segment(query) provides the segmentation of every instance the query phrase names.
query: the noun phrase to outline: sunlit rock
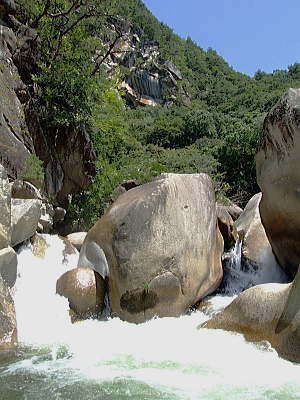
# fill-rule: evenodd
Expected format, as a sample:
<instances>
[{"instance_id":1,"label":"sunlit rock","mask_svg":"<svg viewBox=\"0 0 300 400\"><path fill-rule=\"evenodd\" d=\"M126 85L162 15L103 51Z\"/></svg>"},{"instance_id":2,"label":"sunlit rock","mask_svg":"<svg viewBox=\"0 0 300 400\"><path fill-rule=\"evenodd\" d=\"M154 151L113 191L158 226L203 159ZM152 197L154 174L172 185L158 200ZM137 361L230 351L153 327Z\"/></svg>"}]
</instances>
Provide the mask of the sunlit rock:
<instances>
[{"instance_id":1,"label":"sunlit rock","mask_svg":"<svg viewBox=\"0 0 300 400\"><path fill-rule=\"evenodd\" d=\"M87 233L85 232L75 232L68 235L67 234L67 238L74 247L75 247L79 252L82 246L82 245Z\"/></svg>"},{"instance_id":2,"label":"sunlit rock","mask_svg":"<svg viewBox=\"0 0 300 400\"><path fill-rule=\"evenodd\" d=\"M36 231L41 214L41 206L42 204L40 200L32 199L12 199L12 205L11 209L12 219L12 232L11 245L14 246L33 236Z\"/></svg>"},{"instance_id":3,"label":"sunlit rock","mask_svg":"<svg viewBox=\"0 0 300 400\"><path fill-rule=\"evenodd\" d=\"M259 151L256 157L257 180L262 192L262 199L260 203L260 212L262 221L274 253L281 266L288 272L291 277L295 276L300 260L300 180L299 158L300 154L300 89L289 89L279 102L274 106L265 119Z\"/></svg>"},{"instance_id":4,"label":"sunlit rock","mask_svg":"<svg viewBox=\"0 0 300 400\"><path fill-rule=\"evenodd\" d=\"M216 329L220 329L242 333L246 339L254 342L269 341L281 357L285 358L292 361L300 362L300 315L297 315L290 325L284 330L277 334L275 330L290 291L291 284L286 284L270 283L253 287L244 291L228 306L220 313L204 324L204 328Z\"/></svg>"},{"instance_id":5,"label":"sunlit rock","mask_svg":"<svg viewBox=\"0 0 300 400\"><path fill-rule=\"evenodd\" d=\"M67 298L69 302L70 308L75 314L82 318L87 318L99 315L102 311L104 307L105 286L104 281L97 272L89 268L76 268L66 272L57 280L56 291L58 294Z\"/></svg>"},{"instance_id":6,"label":"sunlit rock","mask_svg":"<svg viewBox=\"0 0 300 400\"><path fill-rule=\"evenodd\" d=\"M178 316L185 312L199 300L216 289L222 278L221 256L223 252L223 240L218 228L213 184L207 174L163 174L151 182L132 189L121 195L104 215L87 234L81 250L78 265L93 268L103 276L109 275L109 298L112 312L124 320L132 322L141 322L156 316Z\"/></svg>"}]
</instances>

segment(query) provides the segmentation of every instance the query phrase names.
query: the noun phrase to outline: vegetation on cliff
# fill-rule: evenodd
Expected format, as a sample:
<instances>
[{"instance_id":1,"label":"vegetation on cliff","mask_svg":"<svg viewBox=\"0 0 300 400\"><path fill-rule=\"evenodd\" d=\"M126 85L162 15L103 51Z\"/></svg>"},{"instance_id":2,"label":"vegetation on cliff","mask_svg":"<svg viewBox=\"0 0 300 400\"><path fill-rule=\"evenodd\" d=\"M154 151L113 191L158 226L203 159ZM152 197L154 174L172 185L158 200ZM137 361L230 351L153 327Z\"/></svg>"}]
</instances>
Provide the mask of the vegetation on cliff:
<instances>
[{"instance_id":1,"label":"vegetation on cliff","mask_svg":"<svg viewBox=\"0 0 300 400\"><path fill-rule=\"evenodd\" d=\"M42 54L37 75L32 76L32 85L40 88L37 104L44 127L72 126L85 125L97 152L97 173L90 188L75 199L70 207L69 214L83 228L91 225L110 202L113 189L125 179L137 179L143 183L162 172L208 172L214 179L220 197L227 197L242 203L259 190L256 184L254 156L264 115L275 103L286 88L300 86L300 64L294 64L286 70L278 70L270 74L259 71L251 78L234 70L212 49L204 50L194 43L191 38L183 39L173 33L169 27L159 21L151 14L140 0L129 0L122 2L111 0L78 1L72 0L17 0L19 19L37 29L42 41ZM160 58L172 62L181 72L182 78L176 81L176 94L165 93L168 106L151 106L132 108L127 106L119 83L127 72L124 66L117 67L108 80L105 62L113 51L124 51L119 46L122 33L116 25L113 31L108 28L108 18L119 15L133 26L139 38L138 47L147 42L159 43Z\"/></svg>"}]
</instances>

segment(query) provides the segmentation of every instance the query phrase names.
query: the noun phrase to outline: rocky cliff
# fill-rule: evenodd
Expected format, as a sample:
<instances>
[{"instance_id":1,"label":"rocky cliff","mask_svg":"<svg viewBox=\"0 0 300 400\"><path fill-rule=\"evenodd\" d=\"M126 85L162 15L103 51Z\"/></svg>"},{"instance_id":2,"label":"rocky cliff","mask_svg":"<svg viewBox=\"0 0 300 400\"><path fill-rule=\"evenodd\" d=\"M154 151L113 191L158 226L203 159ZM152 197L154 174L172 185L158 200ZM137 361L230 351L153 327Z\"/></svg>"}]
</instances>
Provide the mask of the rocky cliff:
<instances>
[{"instance_id":1,"label":"rocky cliff","mask_svg":"<svg viewBox=\"0 0 300 400\"><path fill-rule=\"evenodd\" d=\"M141 32L121 17L110 17L107 21L107 30L112 34L119 37L115 47L107 59L106 63L109 73L114 73L117 67L121 67L122 76L120 86L126 93L126 98L129 106L146 105L170 105L176 99L179 94L189 102L188 96L183 90L178 87L178 83L182 78L181 71L170 61L163 59L158 42L141 40ZM106 34L102 41L108 46L111 41L111 36Z\"/></svg>"},{"instance_id":2,"label":"rocky cliff","mask_svg":"<svg viewBox=\"0 0 300 400\"><path fill-rule=\"evenodd\" d=\"M0 85L1 90L0 111L1 134L0 139L0 162L5 168L11 180L26 178L40 188L54 205L66 205L73 194L79 193L88 186L95 173L95 163L96 157L92 144L84 126L52 128L50 129L43 126L38 102L40 94L39 89L32 79L32 75L38 71L38 65L41 55L41 41L36 31L20 22L14 17L16 8L13 0L2 0L0 12ZM181 73L175 65L161 57L158 42L141 42L141 32L123 19L117 16L108 18L105 29L98 33L106 51L112 43L112 38L117 36L117 43L107 55L104 65L109 75L113 75L117 69L121 71L120 87L126 94L127 103L131 106L144 105L170 105L180 93L178 82L182 79ZM100 55L95 54L94 60Z\"/></svg>"},{"instance_id":3,"label":"rocky cliff","mask_svg":"<svg viewBox=\"0 0 300 400\"><path fill-rule=\"evenodd\" d=\"M1 0L0 5L0 87L1 91L0 108L0 162L5 168L11 181L26 175L26 179L30 181L30 174L35 175L37 166L25 161L41 160L41 178L39 184L43 192L56 205L65 205L71 195L77 193L86 188L95 172L95 153L84 127L78 127L74 129L66 128L59 131L52 130L45 130L42 125L35 104L38 98L37 89L33 83L31 77L36 70L40 55L41 46L39 38L35 30L19 22L13 15L16 8L13 0ZM32 179L36 185L36 176L32 176ZM29 167L32 171L24 170Z\"/></svg>"}]
</instances>

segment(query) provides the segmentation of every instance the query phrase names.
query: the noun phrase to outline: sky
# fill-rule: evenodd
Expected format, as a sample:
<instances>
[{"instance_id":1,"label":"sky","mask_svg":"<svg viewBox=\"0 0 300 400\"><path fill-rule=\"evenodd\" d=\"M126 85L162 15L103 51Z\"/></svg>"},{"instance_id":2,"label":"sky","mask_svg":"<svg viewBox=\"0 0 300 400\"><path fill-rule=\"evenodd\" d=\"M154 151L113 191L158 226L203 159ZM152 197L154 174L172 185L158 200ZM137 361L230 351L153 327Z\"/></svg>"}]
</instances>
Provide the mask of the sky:
<instances>
[{"instance_id":1,"label":"sky","mask_svg":"<svg viewBox=\"0 0 300 400\"><path fill-rule=\"evenodd\" d=\"M210 47L217 51L234 69L251 76L259 69L268 72L278 69L286 69L289 65L300 61L300 0L142 0L148 9L161 21L167 24L176 33L185 39L188 35L201 47L206 50Z\"/></svg>"}]
</instances>

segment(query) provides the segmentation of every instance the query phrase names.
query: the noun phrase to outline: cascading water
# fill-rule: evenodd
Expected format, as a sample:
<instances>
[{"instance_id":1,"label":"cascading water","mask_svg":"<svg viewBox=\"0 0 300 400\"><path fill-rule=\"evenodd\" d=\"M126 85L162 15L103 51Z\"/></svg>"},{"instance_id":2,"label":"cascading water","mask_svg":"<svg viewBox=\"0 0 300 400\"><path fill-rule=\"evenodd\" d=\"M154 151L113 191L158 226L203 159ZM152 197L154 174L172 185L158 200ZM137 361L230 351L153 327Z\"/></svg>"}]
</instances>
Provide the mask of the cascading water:
<instances>
[{"instance_id":1,"label":"cascading water","mask_svg":"<svg viewBox=\"0 0 300 400\"><path fill-rule=\"evenodd\" d=\"M265 283L271 283L275 282L282 283L286 283L289 281L287 276L281 269L277 263L271 249L267 248L261 256L260 268L253 264L242 258L242 240L238 237L234 247L233 247L229 253L225 254L224 261L224 276L223 281L219 289L219 292L228 296L236 295L240 293L244 290L253 286Z\"/></svg>"},{"instance_id":2,"label":"cascading water","mask_svg":"<svg viewBox=\"0 0 300 400\"><path fill-rule=\"evenodd\" d=\"M228 304L233 297L217 296L209 299L204 312L197 311L186 317L157 319L139 325L125 323L116 318L105 321L92 320L71 324L66 300L55 294L56 279L67 270L76 266L78 254L63 256L63 243L59 238L47 236L46 240L49 244L44 260L33 256L29 245L22 248L19 255L19 273L14 294L17 314L19 337L21 344L17 355L9 361L0 363L0 400L71 399L137 400L210 399L252 400L267 399L300 399L299 366L279 358L274 350L266 343L248 344L241 335L218 330L196 329L199 325Z\"/></svg>"}]
</instances>

